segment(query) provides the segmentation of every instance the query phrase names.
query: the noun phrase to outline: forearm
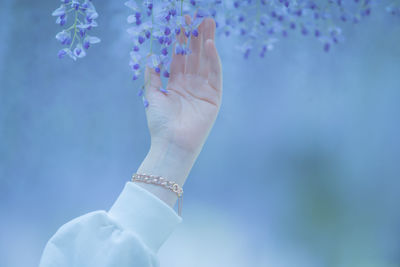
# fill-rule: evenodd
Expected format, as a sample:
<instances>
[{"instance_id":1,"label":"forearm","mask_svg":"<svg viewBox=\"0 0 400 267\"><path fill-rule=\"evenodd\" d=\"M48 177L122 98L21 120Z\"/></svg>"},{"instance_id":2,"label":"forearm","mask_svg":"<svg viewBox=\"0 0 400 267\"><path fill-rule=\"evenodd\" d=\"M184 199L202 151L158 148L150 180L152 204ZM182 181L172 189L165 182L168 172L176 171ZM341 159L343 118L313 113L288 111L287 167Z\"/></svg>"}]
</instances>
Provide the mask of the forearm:
<instances>
[{"instance_id":1,"label":"forearm","mask_svg":"<svg viewBox=\"0 0 400 267\"><path fill-rule=\"evenodd\" d=\"M137 171L137 173L143 174L144 173L154 175L158 175L175 182L179 185L183 186L199 153L186 151L171 143L158 142L160 143L153 143L147 155ZM173 207L177 200L176 194L171 191L157 185L141 183L136 183L158 197L170 206Z\"/></svg>"}]
</instances>

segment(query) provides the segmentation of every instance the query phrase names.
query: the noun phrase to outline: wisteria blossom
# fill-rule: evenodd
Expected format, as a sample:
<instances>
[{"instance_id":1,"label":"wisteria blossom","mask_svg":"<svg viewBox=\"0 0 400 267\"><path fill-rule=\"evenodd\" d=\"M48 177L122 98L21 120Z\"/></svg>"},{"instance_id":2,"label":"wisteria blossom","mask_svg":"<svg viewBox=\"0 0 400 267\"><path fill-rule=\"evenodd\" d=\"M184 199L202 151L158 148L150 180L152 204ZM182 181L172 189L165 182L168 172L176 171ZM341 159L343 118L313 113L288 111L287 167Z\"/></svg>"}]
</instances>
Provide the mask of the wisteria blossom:
<instances>
[{"instance_id":1,"label":"wisteria blossom","mask_svg":"<svg viewBox=\"0 0 400 267\"><path fill-rule=\"evenodd\" d=\"M67 46L58 52L58 57L62 58L67 55L74 60L81 58L86 56L86 52L92 44L100 43L100 38L87 34L93 27L97 27L97 23L96 21L98 14L91 0L85 0L81 1L77 0L61 0L61 6L52 12L52 16L57 16L56 23L65 28L63 30L56 34L56 38L61 44ZM69 27L65 27L69 21L71 22Z\"/></svg>"},{"instance_id":2,"label":"wisteria blossom","mask_svg":"<svg viewBox=\"0 0 400 267\"><path fill-rule=\"evenodd\" d=\"M218 33L223 37L229 37L233 36L239 41L237 47L246 59L253 54L263 58L281 40L296 34L308 38L312 38L321 43L321 49L328 53L336 45L344 41L342 27L346 24L357 24L372 14L373 10L385 10L395 16L400 16L400 1L381 0L230 0L127 0L124 5L131 11L126 21L129 25L127 32L131 39L131 48L129 54L129 63L132 73L132 80L138 80L147 66L152 69L166 79L170 76L169 69L173 53L180 55L190 55L190 37L198 36L198 28L205 17L210 17L215 20ZM97 26L95 19L99 16L90 0L62 0L61 6L52 13L57 17L56 23L64 27L68 19L72 21L72 25L58 33L56 37L65 48L59 51L58 56L61 58L67 55L74 59L84 57L91 44L100 42L99 38L86 34L90 29ZM147 80L139 88L138 94L142 99L146 108L149 104L145 97L144 91ZM189 42L179 42L179 36L185 36ZM167 89L160 87L160 91L167 94ZM190 16L190 20L186 21L184 16Z\"/></svg>"},{"instance_id":3,"label":"wisteria blossom","mask_svg":"<svg viewBox=\"0 0 400 267\"><path fill-rule=\"evenodd\" d=\"M320 43L323 51L329 52L333 46L343 41L344 39L341 27L346 23L356 24L370 15L377 1L371 0L351 0L347 1L335 0L317 0L313 1L305 0L213 0L173 0L157 1L153 0L139 1L129 0L124 4L132 11L127 20L131 27L127 30L132 39L132 48L130 54L130 65L132 69L132 79L137 80L147 65L167 79L169 75L169 67L172 52L183 55L191 52L188 44L180 44L176 38L183 30L186 37L197 36L197 28L205 17L211 17L215 19L218 31L222 36L237 36L240 43L236 46L247 59L252 53L264 58L268 51L272 50L278 41L294 34L316 39ZM138 95L142 97L144 105L149 105L143 94L144 84L140 89ZM389 11L395 15L398 11L398 6L392 5ZM191 23L187 24L184 19L185 14L192 16ZM159 89L165 93L164 88Z\"/></svg>"},{"instance_id":4,"label":"wisteria blossom","mask_svg":"<svg viewBox=\"0 0 400 267\"><path fill-rule=\"evenodd\" d=\"M233 12L225 12L222 17L218 20L220 29L226 36L235 35L240 36L241 44L237 46L247 58L251 53L255 53L262 57L273 48L276 42L293 34L298 34L308 37L314 38L322 44L323 50L327 52L331 49L333 45L337 44L343 40L341 26L345 23L358 23L364 18L369 16L375 1L369 0L349 0L345 1L337 0L320 0L310 1L288 0L271 1L263 0L248 0L244 1L226 1L226 10L233 10Z\"/></svg>"},{"instance_id":5,"label":"wisteria blossom","mask_svg":"<svg viewBox=\"0 0 400 267\"><path fill-rule=\"evenodd\" d=\"M153 69L165 78L169 78L169 70L173 52L179 55L187 55L191 53L189 46L189 42L179 42L178 36L184 34L189 41L191 35L198 37L198 28L204 18L212 15L211 11L217 6L221 5L222 1L208 0L196 0L186 1L178 0L156 1L149 0L139 1L130 0L124 3L130 9L132 14L127 18L127 22L131 25L127 31L132 40L132 45L129 64L132 70L132 79L137 80L141 75L146 66ZM145 97L143 91L146 85L142 85L138 93L142 100L146 108L149 104ZM183 15L189 14L192 18L188 24ZM162 87L158 89L164 93L168 93L166 89Z\"/></svg>"}]
</instances>

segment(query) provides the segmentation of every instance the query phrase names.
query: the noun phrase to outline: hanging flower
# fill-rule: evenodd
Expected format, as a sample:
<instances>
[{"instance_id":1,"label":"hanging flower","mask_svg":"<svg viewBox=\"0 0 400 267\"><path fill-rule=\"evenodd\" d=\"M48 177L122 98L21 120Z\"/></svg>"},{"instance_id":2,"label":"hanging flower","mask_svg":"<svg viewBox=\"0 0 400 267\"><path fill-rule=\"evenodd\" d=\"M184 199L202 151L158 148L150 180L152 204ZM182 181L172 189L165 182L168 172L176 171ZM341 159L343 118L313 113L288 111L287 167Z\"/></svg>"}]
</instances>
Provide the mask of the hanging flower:
<instances>
[{"instance_id":1,"label":"hanging flower","mask_svg":"<svg viewBox=\"0 0 400 267\"><path fill-rule=\"evenodd\" d=\"M93 4L90 0L62 0L60 7L53 11L52 16L57 16L56 23L61 26L65 26L69 17L72 24L56 34L56 39L63 45L68 46L58 51L58 58L62 58L67 55L74 60L85 57L86 55L86 50L88 50L91 44L95 44L100 42L99 38L94 36L90 36L86 33L93 28L98 26L96 21L98 14Z\"/></svg>"}]
</instances>

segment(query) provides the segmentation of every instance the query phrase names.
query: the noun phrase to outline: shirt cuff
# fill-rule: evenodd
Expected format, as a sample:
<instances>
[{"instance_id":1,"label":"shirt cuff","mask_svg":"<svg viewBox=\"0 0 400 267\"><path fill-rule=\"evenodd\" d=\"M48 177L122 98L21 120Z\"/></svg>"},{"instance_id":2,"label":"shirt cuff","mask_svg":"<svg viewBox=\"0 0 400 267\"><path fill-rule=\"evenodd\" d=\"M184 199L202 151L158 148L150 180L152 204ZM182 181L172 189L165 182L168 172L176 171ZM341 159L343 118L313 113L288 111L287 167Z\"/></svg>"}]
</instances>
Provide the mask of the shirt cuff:
<instances>
[{"instance_id":1,"label":"shirt cuff","mask_svg":"<svg viewBox=\"0 0 400 267\"><path fill-rule=\"evenodd\" d=\"M108 212L111 217L121 224L121 226L137 234L147 246L155 252L157 252L160 247L170 235L174 229L182 220L173 209L157 197L143 188L130 181L126 182L125 186L121 193L111 208Z\"/></svg>"}]
</instances>

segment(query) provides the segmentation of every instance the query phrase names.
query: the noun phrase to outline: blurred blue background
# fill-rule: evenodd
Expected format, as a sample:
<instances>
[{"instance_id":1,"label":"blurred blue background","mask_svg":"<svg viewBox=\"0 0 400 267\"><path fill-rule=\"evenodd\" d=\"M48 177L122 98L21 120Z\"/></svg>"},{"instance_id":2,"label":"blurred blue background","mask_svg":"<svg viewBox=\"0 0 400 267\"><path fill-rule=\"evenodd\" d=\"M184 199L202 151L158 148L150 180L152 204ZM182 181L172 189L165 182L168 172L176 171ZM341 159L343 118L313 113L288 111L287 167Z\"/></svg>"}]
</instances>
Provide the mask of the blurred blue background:
<instances>
[{"instance_id":1,"label":"blurred blue background","mask_svg":"<svg viewBox=\"0 0 400 267\"><path fill-rule=\"evenodd\" d=\"M325 54L320 44L312 37L293 36L280 42L263 60L253 56L247 61L235 50L236 40L221 38L217 40L224 69L224 93L222 106L214 127L186 183L183 210L184 221L160 250L161 266L192 267L216 266L309 267L387 267L400 266L400 47L400 19L375 10L370 18L358 25L345 26L346 41ZM97 1L99 28L95 30L103 42L91 48L86 58L75 63L68 59L60 60L56 57L59 45L54 37L59 27L50 15L60 2L56 1L0 0L0 15L0 267L37 266L46 242L62 224L87 212L109 208L146 155L150 141L143 105L131 80L128 64L129 41L125 32L128 11L120 1Z\"/></svg>"}]
</instances>

